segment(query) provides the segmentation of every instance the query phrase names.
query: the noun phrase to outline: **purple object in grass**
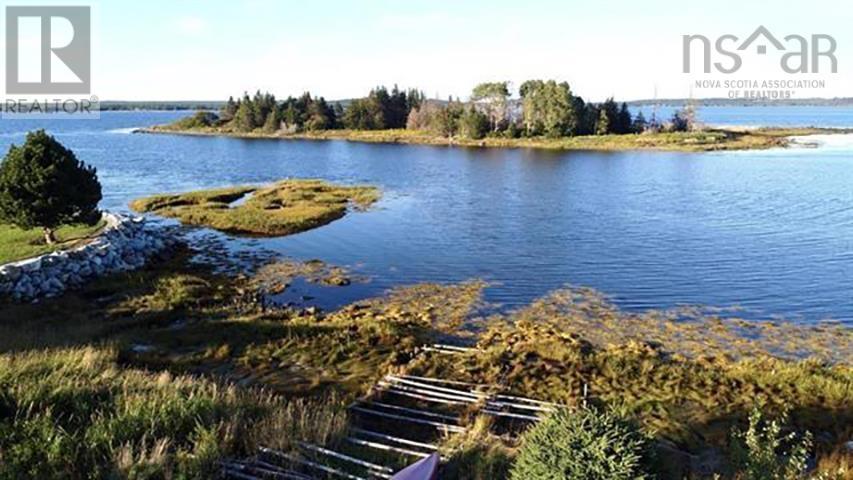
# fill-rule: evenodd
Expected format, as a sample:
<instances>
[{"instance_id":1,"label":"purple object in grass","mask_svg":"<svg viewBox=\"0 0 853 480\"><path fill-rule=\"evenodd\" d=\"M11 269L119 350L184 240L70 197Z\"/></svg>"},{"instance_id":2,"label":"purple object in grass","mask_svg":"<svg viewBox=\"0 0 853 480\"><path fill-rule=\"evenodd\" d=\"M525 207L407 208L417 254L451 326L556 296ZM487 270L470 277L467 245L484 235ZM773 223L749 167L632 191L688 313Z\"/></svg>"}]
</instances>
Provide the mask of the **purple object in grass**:
<instances>
[{"instance_id":1,"label":"purple object in grass","mask_svg":"<svg viewBox=\"0 0 853 480\"><path fill-rule=\"evenodd\" d=\"M436 452L429 456L405 468L394 475L390 480L436 480L439 461L439 456Z\"/></svg>"}]
</instances>

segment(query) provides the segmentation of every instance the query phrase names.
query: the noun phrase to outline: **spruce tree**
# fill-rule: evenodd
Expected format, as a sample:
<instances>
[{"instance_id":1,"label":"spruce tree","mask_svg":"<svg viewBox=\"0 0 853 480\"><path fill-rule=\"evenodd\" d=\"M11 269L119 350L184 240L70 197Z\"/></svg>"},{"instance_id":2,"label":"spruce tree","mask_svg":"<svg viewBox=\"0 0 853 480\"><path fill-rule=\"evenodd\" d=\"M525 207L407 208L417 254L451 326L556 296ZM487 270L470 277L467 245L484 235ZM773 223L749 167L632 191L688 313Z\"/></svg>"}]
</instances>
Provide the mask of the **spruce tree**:
<instances>
[{"instance_id":1,"label":"spruce tree","mask_svg":"<svg viewBox=\"0 0 853 480\"><path fill-rule=\"evenodd\" d=\"M92 223L97 220L97 206L102 197L100 184L97 177L96 169L78 160L72 151L66 148L42 129L27 134L25 142L22 146L11 146L0 168L0 221L11 224L23 229L42 227L46 243L51 244L55 242L54 231L59 225L82 222Z\"/></svg>"}]
</instances>

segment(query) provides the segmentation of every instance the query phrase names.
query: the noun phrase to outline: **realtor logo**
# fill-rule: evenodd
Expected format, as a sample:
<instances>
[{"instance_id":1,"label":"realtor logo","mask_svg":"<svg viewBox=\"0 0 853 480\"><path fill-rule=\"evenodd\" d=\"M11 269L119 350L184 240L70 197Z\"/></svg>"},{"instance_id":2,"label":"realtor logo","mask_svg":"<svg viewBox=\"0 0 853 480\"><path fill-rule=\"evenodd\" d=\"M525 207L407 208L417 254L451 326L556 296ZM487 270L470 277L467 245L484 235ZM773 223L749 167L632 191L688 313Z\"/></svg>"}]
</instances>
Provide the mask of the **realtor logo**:
<instances>
[{"instance_id":1,"label":"realtor logo","mask_svg":"<svg viewBox=\"0 0 853 480\"><path fill-rule=\"evenodd\" d=\"M88 94L91 90L91 14L89 6L6 6L6 93L39 95L46 94Z\"/></svg>"},{"instance_id":2,"label":"realtor logo","mask_svg":"<svg viewBox=\"0 0 853 480\"><path fill-rule=\"evenodd\" d=\"M698 45L702 60L702 71L706 74L712 73L712 58L718 58L723 61L713 62L713 66L716 71L723 74L736 73L744 63L744 55L754 49L756 55L768 55L768 46L782 53L778 62L781 70L789 74L817 74L828 67L832 73L837 73L838 63L835 53L837 46L836 41L832 36L825 34L813 34L808 37L795 34L790 34L780 39L763 26L759 26L753 33L743 40L732 34L722 35L713 41L704 35L683 35L683 73L691 73L691 54L694 44Z\"/></svg>"}]
</instances>

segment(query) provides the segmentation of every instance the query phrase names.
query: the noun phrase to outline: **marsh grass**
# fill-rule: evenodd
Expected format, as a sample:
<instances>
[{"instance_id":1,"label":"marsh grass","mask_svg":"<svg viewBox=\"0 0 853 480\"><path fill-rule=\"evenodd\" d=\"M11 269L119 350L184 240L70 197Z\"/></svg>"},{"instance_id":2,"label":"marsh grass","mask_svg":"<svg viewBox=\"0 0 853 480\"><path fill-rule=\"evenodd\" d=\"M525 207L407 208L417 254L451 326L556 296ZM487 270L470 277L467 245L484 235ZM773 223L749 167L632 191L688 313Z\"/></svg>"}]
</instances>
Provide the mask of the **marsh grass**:
<instances>
[{"instance_id":1,"label":"marsh grass","mask_svg":"<svg viewBox=\"0 0 853 480\"><path fill-rule=\"evenodd\" d=\"M818 464L830 469L839 462L838 453L853 432L853 405L850 400L853 389L853 368L848 351L853 333L834 324L812 328L780 324L756 325L749 339L736 339L744 325L692 311L688 319L661 312L632 314L618 310L595 292L561 291L510 314L492 316L473 353L449 356L434 354L421 355L408 364L408 373L495 385L524 396L574 405L581 405L585 386L589 389L589 403L615 409L641 423L659 439L687 453L667 458L675 476L686 475L695 467L690 459L714 449L727 452L729 432L741 423L757 405L770 414L790 410L794 428L815 433Z\"/></svg>"},{"instance_id":2,"label":"marsh grass","mask_svg":"<svg viewBox=\"0 0 853 480\"><path fill-rule=\"evenodd\" d=\"M24 230L14 226L0 223L0 264L24 259L57 250L70 248L79 245L97 234L106 225L102 220L93 225L81 224L63 226L57 229L55 233L57 241L54 245L45 244L43 232L39 229Z\"/></svg>"},{"instance_id":3,"label":"marsh grass","mask_svg":"<svg viewBox=\"0 0 853 480\"><path fill-rule=\"evenodd\" d=\"M160 195L134 200L129 204L132 209L139 212L150 212L177 219L186 224L205 226L230 233L269 236L281 236L300 232L324 225L344 216L349 206L359 209L366 209L380 198L379 190L369 186L342 186L330 184L321 180L303 179L291 179L260 187L237 187L197 191L172 195ZM238 205L231 204L247 195L251 195Z\"/></svg>"}]
</instances>

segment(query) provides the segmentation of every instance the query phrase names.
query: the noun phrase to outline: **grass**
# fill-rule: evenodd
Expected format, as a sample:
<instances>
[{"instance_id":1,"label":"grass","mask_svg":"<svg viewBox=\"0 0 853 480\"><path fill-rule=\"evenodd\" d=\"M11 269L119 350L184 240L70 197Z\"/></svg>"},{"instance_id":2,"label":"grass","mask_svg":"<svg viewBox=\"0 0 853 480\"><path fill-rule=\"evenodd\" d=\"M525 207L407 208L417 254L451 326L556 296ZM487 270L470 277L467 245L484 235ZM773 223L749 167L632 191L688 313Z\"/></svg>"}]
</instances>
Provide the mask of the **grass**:
<instances>
[{"instance_id":1,"label":"grass","mask_svg":"<svg viewBox=\"0 0 853 480\"><path fill-rule=\"evenodd\" d=\"M260 444L286 449L293 438L306 438L325 443L345 430L346 418L342 405L336 401L285 400L261 390L242 389L195 377L143 371L122 366L117 349L107 346L76 347L0 355L0 405L3 413L0 417L0 478L181 478L212 478L217 472L216 462L223 457L252 454Z\"/></svg>"},{"instance_id":2,"label":"grass","mask_svg":"<svg viewBox=\"0 0 853 480\"><path fill-rule=\"evenodd\" d=\"M712 129L696 132L662 132L658 133L550 138L544 137L518 138L489 137L479 140L474 140L457 137L449 138L435 135L428 132L401 129L383 130L329 130L291 134L261 132L238 133L219 127L202 127L184 128L180 123L149 128L143 131L150 133L173 133L193 135L216 135L246 138L270 138L324 140L335 139L370 143L393 143L505 148L532 148L556 150L640 150L705 151L763 149L787 146L789 136L839 132L843 130L808 128L786 129L767 128L759 129Z\"/></svg>"},{"instance_id":3,"label":"grass","mask_svg":"<svg viewBox=\"0 0 853 480\"><path fill-rule=\"evenodd\" d=\"M230 233L269 236L280 236L301 232L327 224L344 216L350 205L363 209L373 204L381 196L377 188L368 186L345 186L333 185L320 180L283 180L263 187L236 187L197 191L171 195L160 195L134 200L130 205L136 212L151 212L168 217L176 218L185 224L205 226ZM230 205L235 201L243 199L246 195L251 195L239 205Z\"/></svg>"},{"instance_id":4,"label":"grass","mask_svg":"<svg viewBox=\"0 0 853 480\"><path fill-rule=\"evenodd\" d=\"M0 264L29 258L53 251L73 247L91 238L101 230L105 224L102 220L93 226L84 224L61 226L56 232L57 243L50 245L46 244L41 229L24 230L8 224L0 224Z\"/></svg>"},{"instance_id":5,"label":"grass","mask_svg":"<svg viewBox=\"0 0 853 480\"><path fill-rule=\"evenodd\" d=\"M756 404L769 413L790 410L794 429L814 433L819 467L828 471L849 464L843 445L853 434L853 408L849 402L853 379L849 350L852 332L830 325L807 328L761 326L729 351L734 334L746 327L697 310L690 316L669 312L625 313L590 292L560 291L515 312L472 319L481 304L482 282L406 287L329 312L264 307L255 294L256 279L218 275L210 266L189 261L193 252L179 250L173 259L98 280L80 290L35 304L8 304L0 308L0 452L0 477L51 477L68 468L69 476L141 476L147 469L203 479L215 458L248 454L259 442L287 450L294 439L323 440L335 437L346 422L338 406L364 394L377 379L391 371L491 384L518 394L570 404L578 403L586 383L594 405L616 409L654 434L668 472L662 478L684 478L696 470L695 459L716 457L722 470L727 465L731 430L743 426ZM505 478L517 449L514 440L490 432L487 419L474 418L467 433L442 439L442 450L449 459L445 478ZM421 345L461 334L461 324L480 324L476 353L448 356L421 351ZM695 343L702 334L708 340L705 346ZM262 273L264 283L276 271Z\"/></svg>"}]
</instances>

